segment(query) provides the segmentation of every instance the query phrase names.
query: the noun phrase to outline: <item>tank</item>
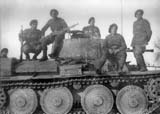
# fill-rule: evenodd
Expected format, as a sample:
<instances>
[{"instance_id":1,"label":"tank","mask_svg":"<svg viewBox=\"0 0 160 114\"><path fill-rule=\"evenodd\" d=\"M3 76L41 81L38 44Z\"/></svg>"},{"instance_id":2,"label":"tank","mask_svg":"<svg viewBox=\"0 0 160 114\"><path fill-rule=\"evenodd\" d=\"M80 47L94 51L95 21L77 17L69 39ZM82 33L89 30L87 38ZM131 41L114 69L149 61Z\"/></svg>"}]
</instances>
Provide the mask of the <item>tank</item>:
<instances>
[{"instance_id":1,"label":"tank","mask_svg":"<svg viewBox=\"0 0 160 114\"><path fill-rule=\"evenodd\" d=\"M125 73L120 74L113 70L107 63L104 65L102 74L97 74L94 69L94 62L101 57L102 53L102 49L101 48L103 40L101 39L77 39L71 38L73 39L67 39L64 41L64 45L60 55L60 58L56 61L51 59L43 62L35 61L29 61L23 60L21 63L18 59L12 58L0 59L0 114L159 114L160 112L159 106L160 106L160 70L155 70L143 72L137 71L136 65L131 65L127 61L124 68Z\"/></svg>"}]
</instances>

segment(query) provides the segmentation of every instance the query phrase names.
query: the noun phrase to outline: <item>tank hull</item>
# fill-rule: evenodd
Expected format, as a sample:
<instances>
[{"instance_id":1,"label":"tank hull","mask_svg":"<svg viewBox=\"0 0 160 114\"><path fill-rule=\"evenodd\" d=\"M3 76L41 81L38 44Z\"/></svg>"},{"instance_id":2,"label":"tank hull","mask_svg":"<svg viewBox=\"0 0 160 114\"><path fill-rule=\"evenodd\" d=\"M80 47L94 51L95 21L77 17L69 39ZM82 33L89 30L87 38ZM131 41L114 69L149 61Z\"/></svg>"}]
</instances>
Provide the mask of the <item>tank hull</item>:
<instances>
[{"instance_id":1,"label":"tank hull","mask_svg":"<svg viewBox=\"0 0 160 114\"><path fill-rule=\"evenodd\" d=\"M160 71L158 70L140 72L135 69L134 70L135 66L128 66L128 70L124 73L118 73L115 71L109 71L106 63L103 68L104 72L101 74L97 74L92 63L101 57L102 53L101 45L103 40L79 39L74 39L70 40L66 40L60 56L60 60L50 60L42 62L36 61L20 61L16 59L4 59L0 61L1 65L0 66L0 114L45 114L112 114L160 114Z\"/></svg>"}]
</instances>

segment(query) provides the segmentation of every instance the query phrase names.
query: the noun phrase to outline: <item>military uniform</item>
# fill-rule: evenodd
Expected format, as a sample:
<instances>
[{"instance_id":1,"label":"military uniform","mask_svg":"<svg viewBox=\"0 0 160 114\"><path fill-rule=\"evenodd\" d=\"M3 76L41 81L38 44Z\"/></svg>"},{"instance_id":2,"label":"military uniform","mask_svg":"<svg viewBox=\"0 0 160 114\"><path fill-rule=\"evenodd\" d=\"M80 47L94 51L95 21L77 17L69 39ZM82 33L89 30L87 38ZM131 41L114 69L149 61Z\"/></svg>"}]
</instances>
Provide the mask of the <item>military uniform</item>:
<instances>
[{"instance_id":1,"label":"military uniform","mask_svg":"<svg viewBox=\"0 0 160 114\"><path fill-rule=\"evenodd\" d=\"M52 51L50 55L50 57L54 58L58 57L63 46L63 41L65 37L65 31L60 34L56 34L58 35L52 34L52 33L47 36L43 39L42 40L43 56L42 58L47 58L47 45L48 45L54 42L54 46ZM46 30L50 27L52 32L54 33L55 32L62 31L68 27L65 21L61 18L57 17L56 19L50 19L42 29L42 34L44 35Z\"/></svg>"},{"instance_id":2,"label":"military uniform","mask_svg":"<svg viewBox=\"0 0 160 114\"><path fill-rule=\"evenodd\" d=\"M89 25L90 26L87 26L83 28L83 32L85 33L86 37L96 39L101 37L100 31L98 27Z\"/></svg>"},{"instance_id":3,"label":"military uniform","mask_svg":"<svg viewBox=\"0 0 160 114\"><path fill-rule=\"evenodd\" d=\"M117 70L121 71L125 62L126 58L126 47L127 47L124 39L123 36L122 36L119 34L111 35L111 34L107 36L104 42L103 47L103 54L101 58L99 58L101 59L97 61L95 67L100 70L105 63L106 59L110 59L108 60L113 61L117 63L118 64L118 68ZM118 49L120 50L116 53L114 53L114 50L117 50ZM108 50L113 50L113 53L109 53L111 52Z\"/></svg>"},{"instance_id":4,"label":"military uniform","mask_svg":"<svg viewBox=\"0 0 160 114\"><path fill-rule=\"evenodd\" d=\"M26 41L25 42L22 48L23 51L26 56L26 59L30 59L29 53L35 53L35 56L34 54L33 59L37 59L37 57L41 51L41 45L40 41L41 37L41 31L37 29L27 29L25 30L19 34L20 40Z\"/></svg>"},{"instance_id":5,"label":"military uniform","mask_svg":"<svg viewBox=\"0 0 160 114\"><path fill-rule=\"evenodd\" d=\"M146 46L150 40L152 33L149 22L145 19L142 19L135 21L133 25L133 36L134 34L131 45L133 48L134 55L136 59L138 67L141 69L139 70L146 70L146 67L145 62L143 56L143 54L145 50Z\"/></svg>"}]
</instances>

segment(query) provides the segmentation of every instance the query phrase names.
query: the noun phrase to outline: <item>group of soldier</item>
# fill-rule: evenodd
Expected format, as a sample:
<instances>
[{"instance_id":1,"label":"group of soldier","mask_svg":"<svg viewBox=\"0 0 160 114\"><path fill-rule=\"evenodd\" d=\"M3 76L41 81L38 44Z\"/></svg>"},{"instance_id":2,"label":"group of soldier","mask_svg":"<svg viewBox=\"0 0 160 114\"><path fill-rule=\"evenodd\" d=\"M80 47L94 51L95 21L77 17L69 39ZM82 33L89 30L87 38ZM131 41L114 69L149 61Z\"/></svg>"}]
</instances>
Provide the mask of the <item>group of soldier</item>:
<instances>
[{"instance_id":1,"label":"group of soldier","mask_svg":"<svg viewBox=\"0 0 160 114\"><path fill-rule=\"evenodd\" d=\"M127 54L126 53L126 49L127 47L124 39L123 36L117 33L118 26L115 24L111 24L109 28L109 33L110 33L106 38L103 45L103 51L104 49L103 55L100 60L98 60L97 64L94 66L97 68L98 72L100 71L102 67L105 63L106 59L111 59L109 60L117 61L118 65L118 69L117 67L118 72L122 72L122 69L125 63ZM152 31L150 25L150 24L147 20L143 18L144 11L142 9L138 9L135 13L135 17L138 19L134 22L133 27L133 37L131 45L133 49L134 56L136 59L137 65L139 70L143 72L143 71L147 71L146 65L144 60L143 53L145 52L146 46L150 40L151 39Z\"/></svg>"},{"instance_id":2,"label":"group of soldier","mask_svg":"<svg viewBox=\"0 0 160 114\"><path fill-rule=\"evenodd\" d=\"M54 59L58 58L61 50L62 49L65 37L65 33L70 31L70 29L66 23L62 18L58 17L58 13L60 13L55 9L50 10L50 15L52 18L48 20L48 21L41 30L37 29L38 24L38 20L31 20L30 24L30 28L20 32L19 37L20 41L23 43L22 48L23 53L26 55L26 59L29 61L30 57L29 53L34 53L33 60L36 60L41 51L43 51L43 55L40 59L40 61L45 61L48 59L47 52L47 45L48 45L54 42L54 47L50 55L49 53L49 57ZM111 24L108 30L109 34L105 39L103 45L103 54L101 58L98 61L95 66L96 71L100 71L102 67L105 63L106 59L116 60L118 64L118 66L117 71L121 72L126 60L126 55L127 57L126 51L127 47L124 39L122 35L117 33L118 25L116 24ZM135 57L140 71L145 71L147 70L143 56L146 46L150 40L152 33L151 28L149 23L146 19L142 18L144 13L142 9L138 9L135 13L135 17L137 18L133 25L133 37L131 45L133 48L134 55ZM84 33L88 38L99 39L101 38L100 30L99 29L95 24L95 18L91 17L88 22L89 25L83 28ZM48 28L50 28L52 32L49 35L45 36L45 33Z\"/></svg>"}]
</instances>

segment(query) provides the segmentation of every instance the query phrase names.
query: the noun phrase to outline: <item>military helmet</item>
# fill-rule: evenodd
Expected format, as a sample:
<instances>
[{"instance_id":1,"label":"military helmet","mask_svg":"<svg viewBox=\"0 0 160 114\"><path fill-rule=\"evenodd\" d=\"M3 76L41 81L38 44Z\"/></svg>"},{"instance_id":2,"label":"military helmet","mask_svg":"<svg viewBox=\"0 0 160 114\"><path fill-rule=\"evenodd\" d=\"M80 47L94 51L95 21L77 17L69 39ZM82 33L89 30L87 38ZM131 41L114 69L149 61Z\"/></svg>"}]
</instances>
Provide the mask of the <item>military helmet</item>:
<instances>
[{"instance_id":1,"label":"military helmet","mask_svg":"<svg viewBox=\"0 0 160 114\"><path fill-rule=\"evenodd\" d=\"M1 53L6 52L8 53L8 49L7 48L3 48L1 51Z\"/></svg>"},{"instance_id":2,"label":"military helmet","mask_svg":"<svg viewBox=\"0 0 160 114\"><path fill-rule=\"evenodd\" d=\"M60 14L59 13L57 9L51 9L50 12L50 17L52 13L52 12L56 12L56 15Z\"/></svg>"},{"instance_id":3,"label":"military helmet","mask_svg":"<svg viewBox=\"0 0 160 114\"><path fill-rule=\"evenodd\" d=\"M144 13L145 12L141 9L137 9L139 10L136 10L135 15L136 18L136 14L139 12L141 12L142 16Z\"/></svg>"},{"instance_id":4,"label":"military helmet","mask_svg":"<svg viewBox=\"0 0 160 114\"><path fill-rule=\"evenodd\" d=\"M108 32L111 33L111 30L113 26L115 26L117 31L118 27L118 25L114 23L110 25L109 28Z\"/></svg>"},{"instance_id":5,"label":"military helmet","mask_svg":"<svg viewBox=\"0 0 160 114\"><path fill-rule=\"evenodd\" d=\"M34 20L31 20L29 24L30 24L30 26L34 23L38 24L38 20L36 19L32 19Z\"/></svg>"},{"instance_id":6,"label":"military helmet","mask_svg":"<svg viewBox=\"0 0 160 114\"><path fill-rule=\"evenodd\" d=\"M89 25L91 21L96 19L94 17L90 17L88 21L88 23Z\"/></svg>"}]
</instances>

